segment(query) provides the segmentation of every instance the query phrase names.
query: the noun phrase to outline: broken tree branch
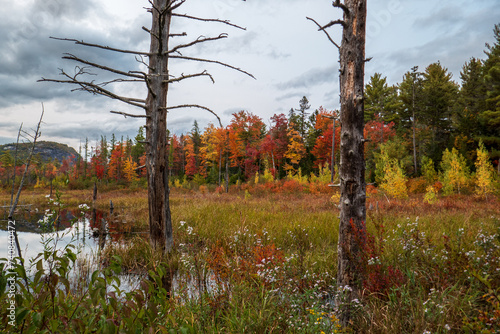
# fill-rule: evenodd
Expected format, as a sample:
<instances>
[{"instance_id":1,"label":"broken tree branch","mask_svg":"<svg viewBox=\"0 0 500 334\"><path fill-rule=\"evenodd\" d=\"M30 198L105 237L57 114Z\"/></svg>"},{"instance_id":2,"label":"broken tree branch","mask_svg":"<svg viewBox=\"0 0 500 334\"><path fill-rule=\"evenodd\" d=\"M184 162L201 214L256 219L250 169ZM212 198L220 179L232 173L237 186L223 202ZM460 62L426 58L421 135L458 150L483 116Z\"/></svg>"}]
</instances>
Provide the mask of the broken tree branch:
<instances>
[{"instance_id":1,"label":"broken tree branch","mask_svg":"<svg viewBox=\"0 0 500 334\"><path fill-rule=\"evenodd\" d=\"M339 1L341 0L337 0L333 1L332 5L337 8L341 8L343 10L344 14L349 15L349 9L344 4Z\"/></svg>"},{"instance_id":2,"label":"broken tree branch","mask_svg":"<svg viewBox=\"0 0 500 334\"><path fill-rule=\"evenodd\" d=\"M172 16L181 17L189 19L197 20L207 22L216 22L225 24L242 30L246 30L246 28L239 26L230 22L229 20L214 19L198 18L200 17L191 16L186 14L182 14L172 13Z\"/></svg>"},{"instance_id":3,"label":"broken tree branch","mask_svg":"<svg viewBox=\"0 0 500 334\"><path fill-rule=\"evenodd\" d=\"M186 48L192 46L196 44L201 43L208 41L213 41L225 38L229 36L225 33L223 33L216 37L208 37L206 38L202 36L198 37L196 40L186 44L182 44L175 47L168 51L168 54L178 52L179 49Z\"/></svg>"},{"instance_id":4,"label":"broken tree branch","mask_svg":"<svg viewBox=\"0 0 500 334\"><path fill-rule=\"evenodd\" d=\"M174 2L173 0L169 9L171 11L172 11L178 8L186 2L186 0L181 0L177 3L175 3L179 0L174 0Z\"/></svg>"},{"instance_id":5,"label":"broken tree branch","mask_svg":"<svg viewBox=\"0 0 500 334\"><path fill-rule=\"evenodd\" d=\"M202 71L204 72L193 74L187 75L181 74L181 76L176 78L170 79L163 82L166 83L170 83L177 82L181 81L185 79L197 77L202 76L208 76L214 84L215 82L215 81L211 74L206 71Z\"/></svg>"},{"instance_id":6,"label":"broken tree branch","mask_svg":"<svg viewBox=\"0 0 500 334\"><path fill-rule=\"evenodd\" d=\"M321 31L321 30L325 33L327 37L333 45L334 44L339 50L340 48L340 47L331 37L326 30L320 28L322 28L322 27L317 21L309 17L307 17L305 18L313 22L317 25L319 29L317 30Z\"/></svg>"},{"instance_id":7,"label":"broken tree branch","mask_svg":"<svg viewBox=\"0 0 500 334\"><path fill-rule=\"evenodd\" d=\"M88 65L92 67L97 68L117 74L124 76L132 77L137 78L143 80L143 76L135 74L131 72L126 72L122 71L102 65L91 62L80 58L75 56L75 55L69 53L65 53L66 56L63 56L62 59L64 59L76 61L80 63Z\"/></svg>"},{"instance_id":8,"label":"broken tree branch","mask_svg":"<svg viewBox=\"0 0 500 334\"><path fill-rule=\"evenodd\" d=\"M167 36L172 37L180 37L187 36L187 33L185 32L181 33L175 34L170 34Z\"/></svg>"},{"instance_id":9,"label":"broken tree branch","mask_svg":"<svg viewBox=\"0 0 500 334\"><path fill-rule=\"evenodd\" d=\"M347 25L345 21L339 19L330 22L324 26L323 26L318 30L324 30L334 25L339 24L343 27L345 28Z\"/></svg>"},{"instance_id":10,"label":"broken tree branch","mask_svg":"<svg viewBox=\"0 0 500 334\"><path fill-rule=\"evenodd\" d=\"M122 115L126 118L126 117L141 118L148 118L151 116L145 115L141 115L131 114L123 112L115 111L110 111L110 113Z\"/></svg>"},{"instance_id":11,"label":"broken tree branch","mask_svg":"<svg viewBox=\"0 0 500 334\"><path fill-rule=\"evenodd\" d=\"M223 126L219 117L215 112L208 108L200 105L192 104L185 104L183 105L179 105L165 108L168 110L184 108L197 108L205 110L213 114L217 119L221 127Z\"/></svg>"},{"instance_id":12,"label":"broken tree branch","mask_svg":"<svg viewBox=\"0 0 500 334\"><path fill-rule=\"evenodd\" d=\"M80 81L77 76L85 73L83 69L79 69L81 70L73 77L67 74L63 71L60 73L65 76L71 80L65 80L47 79L42 77L38 82L45 82L66 83L78 85L81 87L74 89L72 91L82 90L90 93L104 96L121 101L128 104L144 109L146 108L145 103L146 101L142 99L124 97L116 94L92 82Z\"/></svg>"},{"instance_id":13,"label":"broken tree branch","mask_svg":"<svg viewBox=\"0 0 500 334\"><path fill-rule=\"evenodd\" d=\"M64 38L52 37L52 36L49 38L57 40L74 42L75 44L98 48L111 51L123 53L140 55L149 56L150 54L151 53L138 51L120 49L102 45L84 42L83 40L78 40L74 39Z\"/></svg>"},{"instance_id":14,"label":"broken tree branch","mask_svg":"<svg viewBox=\"0 0 500 334\"><path fill-rule=\"evenodd\" d=\"M212 63L218 64L232 69L238 71L247 75L253 78L254 79L256 79L252 74L234 66L218 61L199 58L189 57L185 56L171 55L170 58L181 59L195 61L203 62Z\"/></svg>"}]
</instances>

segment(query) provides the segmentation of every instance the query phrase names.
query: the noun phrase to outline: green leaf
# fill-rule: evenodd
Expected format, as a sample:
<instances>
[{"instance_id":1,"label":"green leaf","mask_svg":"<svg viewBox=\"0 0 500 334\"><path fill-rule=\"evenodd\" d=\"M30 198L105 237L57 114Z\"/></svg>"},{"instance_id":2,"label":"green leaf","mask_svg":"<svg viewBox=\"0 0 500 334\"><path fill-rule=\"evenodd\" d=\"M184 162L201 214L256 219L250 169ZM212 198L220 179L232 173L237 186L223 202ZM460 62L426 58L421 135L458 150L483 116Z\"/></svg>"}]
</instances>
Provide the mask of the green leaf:
<instances>
[{"instance_id":1,"label":"green leaf","mask_svg":"<svg viewBox=\"0 0 500 334\"><path fill-rule=\"evenodd\" d=\"M17 313L16 316L16 320L19 325L28 315L30 311L28 309L24 308L20 308Z\"/></svg>"}]
</instances>

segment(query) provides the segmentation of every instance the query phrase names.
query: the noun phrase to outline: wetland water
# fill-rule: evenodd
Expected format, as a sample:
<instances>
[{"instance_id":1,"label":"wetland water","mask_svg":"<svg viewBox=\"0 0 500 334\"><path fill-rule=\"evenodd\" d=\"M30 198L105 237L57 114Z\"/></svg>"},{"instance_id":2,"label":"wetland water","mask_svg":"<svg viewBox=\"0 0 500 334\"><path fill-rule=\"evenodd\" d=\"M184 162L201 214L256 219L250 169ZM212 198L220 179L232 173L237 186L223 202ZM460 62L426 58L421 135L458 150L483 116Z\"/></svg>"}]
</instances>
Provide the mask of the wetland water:
<instances>
[{"instance_id":1,"label":"wetland water","mask_svg":"<svg viewBox=\"0 0 500 334\"><path fill-rule=\"evenodd\" d=\"M61 251L70 243L75 247L71 250L77 254L76 268L71 268L70 277L78 280L84 278L94 271L103 269L99 259L99 253L103 246L112 239L106 226L105 235L99 235L97 226L102 228L101 223L107 214L97 211L98 224L93 223L87 216L77 219L75 215L82 216L79 209L74 210L61 210L58 218L54 220L49 220L49 227L55 232L43 232L48 229L39 220L43 221L44 215L35 211L27 211L18 213L15 225L22 254L28 269L30 261L44 251L44 242L51 248ZM9 243L8 221L6 215L0 215L0 258L7 258ZM127 274L118 276L121 282L120 288L124 293L136 289L145 275L134 275ZM18 256L16 247L15 256Z\"/></svg>"},{"instance_id":2,"label":"wetland water","mask_svg":"<svg viewBox=\"0 0 500 334\"><path fill-rule=\"evenodd\" d=\"M56 249L60 250L70 243L74 245L76 250L80 252L80 256L90 256L98 250L99 244L99 238L94 237L93 232L93 228L89 220L85 218L76 219L75 214L76 210L61 210L58 217L44 227L43 225L44 214L36 211L23 210L16 215L15 226L23 258L27 260L36 256L44 250L43 241L51 239L57 241ZM0 258L7 258L9 232L7 230L8 221L5 212L0 221ZM51 241L48 245L53 245L55 241ZM55 232L44 232L50 229Z\"/></svg>"}]
</instances>

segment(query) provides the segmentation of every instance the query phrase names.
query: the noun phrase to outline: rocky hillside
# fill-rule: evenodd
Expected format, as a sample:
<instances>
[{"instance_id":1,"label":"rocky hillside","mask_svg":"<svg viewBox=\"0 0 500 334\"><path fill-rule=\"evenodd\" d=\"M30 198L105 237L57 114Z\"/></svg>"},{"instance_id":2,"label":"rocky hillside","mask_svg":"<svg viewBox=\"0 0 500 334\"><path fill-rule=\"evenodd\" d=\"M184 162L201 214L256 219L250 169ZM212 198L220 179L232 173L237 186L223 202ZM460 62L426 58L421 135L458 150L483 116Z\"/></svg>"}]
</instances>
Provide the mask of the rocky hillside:
<instances>
[{"instance_id":1,"label":"rocky hillside","mask_svg":"<svg viewBox=\"0 0 500 334\"><path fill-rule=\"evenodd\" d=\"M71 147L67 145L59 143L46 141L37 142L35 149L35 155L43 161L53 160L55 159L61 161L67 158L73 157L77 157L78 153ZM32 144L28 143L20 143L18 149L18 157L22 160L26 159L31 149ZM13 157L15 150L15 144L7 144L3 145L0 145L0 156L7 152L9 152Z\"/></svg>"}]
</instances>

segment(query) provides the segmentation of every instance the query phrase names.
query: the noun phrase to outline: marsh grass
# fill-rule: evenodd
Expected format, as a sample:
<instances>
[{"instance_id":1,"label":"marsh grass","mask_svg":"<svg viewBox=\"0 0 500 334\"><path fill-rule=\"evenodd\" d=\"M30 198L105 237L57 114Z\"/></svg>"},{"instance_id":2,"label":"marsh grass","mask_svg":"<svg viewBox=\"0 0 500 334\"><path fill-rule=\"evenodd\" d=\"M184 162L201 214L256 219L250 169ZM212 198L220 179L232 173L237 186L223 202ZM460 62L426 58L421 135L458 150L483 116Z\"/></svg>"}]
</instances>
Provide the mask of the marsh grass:
<instances>
[{"instance_id":1,"label":"marsh grass","mask_svg":"<svg viewBox=\"0 0 500 334\"><path fill-rule=\"evenodd\" d=\"M90 291L61 299L59 307L75 305L99 305L99 331L130 332L137 328L151 328L160 333L336 333L346 332L367 333L452 333L493 333L500 330L500 307L496 300L500 283L500 201L494 197L483 201L472 196L456 195L440 198L432 205L424 202L422 194L412 195L406 200L388 200L374 193L368 200L367 230L371 237L369 245L365 250L367 283L359 303L356 321L348 328L339 328L335 313L339 305L333 304L333 299L341 300L335 283L338 228L338 210L327 194L285 192L272 193L246 188L226 194L173 189L171 195L175 250L168 258L150 249L147 234L113 241L102 251L100 261L108 268L122 272L149 272L140 289L128 292L125 297L130 303L116 303L116 293ZM107 210L112 199L118 217L137 231L147 231L148 208L145 190L99 192L97 203L98 209ZM66 203L91 203L90 197L83 190L63 194ZM24 200L42 204L45 193L33 192ZM40 317L33 310L23 319L40 324ZM92 314L82 310L80 319L90 322ZM102 278L112 283L112 270ZM175 277L170 289L164 277L171 279ZM88 280L95 283L97 278L90 273ZM6 319L2 319L2 329L6 328Z\"/></svg>"}]
</instances>

